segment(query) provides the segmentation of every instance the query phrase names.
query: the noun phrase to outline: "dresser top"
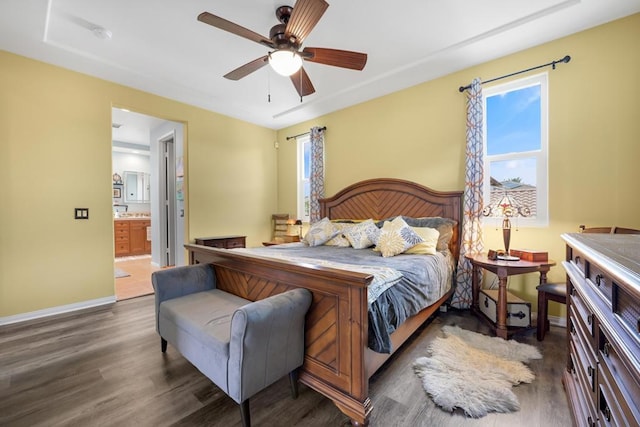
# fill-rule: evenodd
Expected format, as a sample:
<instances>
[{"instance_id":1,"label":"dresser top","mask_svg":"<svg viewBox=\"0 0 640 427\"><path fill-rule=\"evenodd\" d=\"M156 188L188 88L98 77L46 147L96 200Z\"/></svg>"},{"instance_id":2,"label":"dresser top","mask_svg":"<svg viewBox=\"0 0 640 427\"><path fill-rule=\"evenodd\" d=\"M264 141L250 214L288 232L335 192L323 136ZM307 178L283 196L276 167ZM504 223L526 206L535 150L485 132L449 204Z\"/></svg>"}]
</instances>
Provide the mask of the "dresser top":
<instances>
[{"instance_id":1,"label":"dresser top","mask_svg":"<svg viewBox=\"0 0 640 427\"><path fill-rule=\"evenodd\" d=\"M602 266L607 266L610 271L629 283L640 286L640 235L630 234L611 234L589 233L569 233L561 236L569 245L577 250L581 251L587 256L591 258Z\"/></svg>"}]
</instances>

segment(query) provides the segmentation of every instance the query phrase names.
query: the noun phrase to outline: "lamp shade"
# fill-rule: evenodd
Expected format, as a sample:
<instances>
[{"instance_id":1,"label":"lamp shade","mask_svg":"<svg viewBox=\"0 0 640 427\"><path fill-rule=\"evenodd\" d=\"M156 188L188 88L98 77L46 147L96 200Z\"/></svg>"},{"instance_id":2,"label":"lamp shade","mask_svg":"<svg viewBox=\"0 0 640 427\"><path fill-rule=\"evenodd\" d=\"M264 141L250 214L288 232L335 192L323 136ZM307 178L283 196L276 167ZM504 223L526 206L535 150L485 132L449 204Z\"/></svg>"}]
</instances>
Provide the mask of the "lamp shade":
<instances>
[{"instance_id":1,"label":"lamp shade","mask_svg":"<svg viewBox=\"0 0 640 427\"><path fill-rule=\"evenodd\" d=\"M277 50L269 54L269 62L272 68L279 74L285 76L290 76L298 71L302 65L302 58L294 51L286 49Z\"/></svg>"}]
</instances>

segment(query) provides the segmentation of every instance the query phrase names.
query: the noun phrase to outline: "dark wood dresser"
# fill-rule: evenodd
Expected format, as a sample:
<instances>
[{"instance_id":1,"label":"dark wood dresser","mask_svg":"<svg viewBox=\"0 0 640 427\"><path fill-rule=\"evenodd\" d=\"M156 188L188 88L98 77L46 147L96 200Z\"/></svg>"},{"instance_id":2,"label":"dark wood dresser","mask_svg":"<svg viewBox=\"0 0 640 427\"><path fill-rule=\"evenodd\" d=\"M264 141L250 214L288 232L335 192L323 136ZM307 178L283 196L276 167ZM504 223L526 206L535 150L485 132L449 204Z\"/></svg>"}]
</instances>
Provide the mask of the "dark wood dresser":
<instances>
[{"instance_id":1,"label":"dark wood dresser","mask_svg":"<svg viewBox=\"0 0 640 427\"><path fill-rule=\"evenodd\" d=\"M566 244L566 260L563 265L567 273L567 320L568 350L567 370L563 375L563 381L576 426L640 426L640 235L592 234L575 234L561 235Z\"/></svg>"}]
</instances>

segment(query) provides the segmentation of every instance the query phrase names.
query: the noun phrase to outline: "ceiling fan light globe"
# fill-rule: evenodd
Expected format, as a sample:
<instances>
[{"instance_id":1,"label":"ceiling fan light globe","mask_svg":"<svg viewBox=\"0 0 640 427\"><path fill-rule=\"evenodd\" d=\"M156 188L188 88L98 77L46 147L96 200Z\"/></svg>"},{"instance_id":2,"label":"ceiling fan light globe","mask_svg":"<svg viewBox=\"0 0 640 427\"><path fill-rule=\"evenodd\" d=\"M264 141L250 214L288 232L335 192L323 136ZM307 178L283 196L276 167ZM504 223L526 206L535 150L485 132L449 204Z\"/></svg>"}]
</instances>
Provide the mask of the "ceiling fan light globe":
<instances>
[{"instance_id":1,"label":"ceiling fan light globe","mask_svg":"<svg viewBox=\"0 0 640 427\"><path fill-rule=\"evenodd\" d=\"M269 54L269 63L275 72L283 76L290 76L297 72L302 67L302 58L294 51L283 49L285 50L278 50Z\"/></svg>"}]
</instances>

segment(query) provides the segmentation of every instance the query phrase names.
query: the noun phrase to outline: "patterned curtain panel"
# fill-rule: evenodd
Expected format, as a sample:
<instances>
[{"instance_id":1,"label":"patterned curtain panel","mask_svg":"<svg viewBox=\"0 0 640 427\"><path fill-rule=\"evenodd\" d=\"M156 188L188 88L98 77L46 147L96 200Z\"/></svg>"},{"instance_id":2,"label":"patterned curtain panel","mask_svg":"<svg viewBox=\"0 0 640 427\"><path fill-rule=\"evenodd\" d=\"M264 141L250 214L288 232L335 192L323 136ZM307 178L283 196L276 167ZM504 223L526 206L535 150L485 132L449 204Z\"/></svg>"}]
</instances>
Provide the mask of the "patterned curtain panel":
<instances>
[{"instance_id":1,"label":"patterned curtain panel","mask_svg":"<svg viewBox=\"0 0 640 427\"><path fill-rule=\"evenodd\" d=\"M319 199L324 198L324 131L319 127L312 127L310 134L311 149L310 174L310 223L314 223L320 220L320 210Z\"/></svg>"},{"instance_id":2,"label":"patterned curtain panel","mask_svg":"<svg viewBox=\"0 0 640 427\"><path fill-rule=\"evenodd\" d=\"M472 302L472 267L470 262L463 256L468 253L482 252L484 248L482 236L481 221L481 215L483 207L483 197L482 193L483 181L483 108L481 80L477 78L472 81L471 87L467 92L466 168L464 198L463 203L463 218L460 254L455 281L455 290L450 304L456 308L465 309L470 307Z\"/></svg>"}]
</instances>

